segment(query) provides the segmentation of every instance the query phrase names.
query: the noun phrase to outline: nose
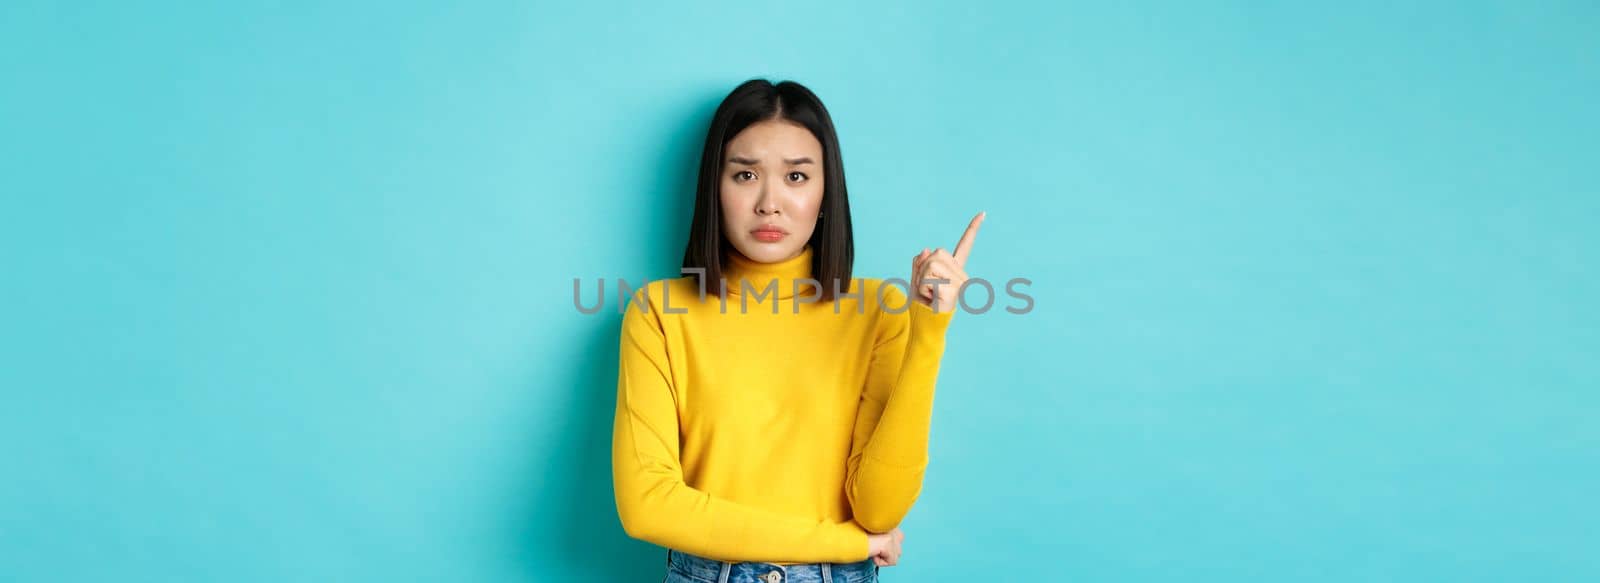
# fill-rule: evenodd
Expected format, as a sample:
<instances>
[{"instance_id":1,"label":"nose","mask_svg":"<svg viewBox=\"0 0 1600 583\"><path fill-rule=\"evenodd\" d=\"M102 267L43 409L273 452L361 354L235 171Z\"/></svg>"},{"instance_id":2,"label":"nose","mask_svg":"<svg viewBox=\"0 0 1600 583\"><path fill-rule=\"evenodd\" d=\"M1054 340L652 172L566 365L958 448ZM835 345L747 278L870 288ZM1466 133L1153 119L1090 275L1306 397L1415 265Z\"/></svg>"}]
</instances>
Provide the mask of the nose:
<instances>
[{"instance_id":1,"label":"nose","mask_svg":"<svg viewBox=\"0 0 1600 583\"><path fill-rule=\"evenodd\" d=\"M776 203L776 198L763 186L760 196L757 201L756 211L760 216L775 215L779 213L778 207Z\"/></svg>"}]
</instances>

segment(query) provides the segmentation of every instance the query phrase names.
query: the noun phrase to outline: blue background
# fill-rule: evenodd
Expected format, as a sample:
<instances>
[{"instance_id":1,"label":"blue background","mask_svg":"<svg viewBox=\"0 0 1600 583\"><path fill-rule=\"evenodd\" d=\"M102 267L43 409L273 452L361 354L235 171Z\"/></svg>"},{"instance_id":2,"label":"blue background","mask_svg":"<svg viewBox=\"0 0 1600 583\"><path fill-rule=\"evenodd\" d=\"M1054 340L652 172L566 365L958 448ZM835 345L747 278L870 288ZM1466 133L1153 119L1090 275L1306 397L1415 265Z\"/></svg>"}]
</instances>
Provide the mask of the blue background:
<instances>
[{"instance_id":1,"label":"blue background","mask_svg":"<svg viewBox=\"0 0 1600 583\"><path fill-rule=\"evenodd\" d=\"M958 317L942 371L926 490L907 521L906 557L884 580L1241 581L1572 581L1600 579L1600 280L1599 11L1593 3L1345 3L1287 8L1250 2L1129 6L814 3L657 5L253 2L156 4L8 2L0 10L0 258L0 326L0 577L9 581L658 581L665 552L624 536L613 509L608 462L619 316L582 316L572 305L572 279L674 277L704 128L722 95L748 77L801 80L823 96L839 128L857 222L862 275L901 276L922 246L952 245L973 212L990 212L968 269L974 276L1033 279L1034 312Z\"/></svg>"}]
</instances>

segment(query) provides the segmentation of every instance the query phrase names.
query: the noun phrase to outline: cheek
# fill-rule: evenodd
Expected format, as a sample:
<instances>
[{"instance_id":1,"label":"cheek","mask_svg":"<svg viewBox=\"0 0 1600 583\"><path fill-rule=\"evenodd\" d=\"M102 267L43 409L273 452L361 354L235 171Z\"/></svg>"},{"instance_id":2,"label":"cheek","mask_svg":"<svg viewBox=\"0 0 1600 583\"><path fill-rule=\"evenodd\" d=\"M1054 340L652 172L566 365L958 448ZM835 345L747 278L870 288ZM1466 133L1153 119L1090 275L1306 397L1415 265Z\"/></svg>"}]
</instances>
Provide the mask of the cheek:
<instances>
[{"instance_id":1,"label":"cheek","mask_svg":"<svg viewBox=\"0 0 1600 583\"><path fill-rule=\"evenodd\" d=\"M744 197L742 186L730 179L724 179L721 183L719 190L719 200L724 211L737 207Z\"/></svg>"},{"instance_id":2,"label":"cheek","mask_svg":"<svg viewBox=\"0 0 1600 583\"><path fill-rule=\"evenodd\" d=\"M813 214L820 210L824 194L824 188L821 181L812 181L806 185L802 190L805 203L807 210Z\"/></svg>"}]
</instances>

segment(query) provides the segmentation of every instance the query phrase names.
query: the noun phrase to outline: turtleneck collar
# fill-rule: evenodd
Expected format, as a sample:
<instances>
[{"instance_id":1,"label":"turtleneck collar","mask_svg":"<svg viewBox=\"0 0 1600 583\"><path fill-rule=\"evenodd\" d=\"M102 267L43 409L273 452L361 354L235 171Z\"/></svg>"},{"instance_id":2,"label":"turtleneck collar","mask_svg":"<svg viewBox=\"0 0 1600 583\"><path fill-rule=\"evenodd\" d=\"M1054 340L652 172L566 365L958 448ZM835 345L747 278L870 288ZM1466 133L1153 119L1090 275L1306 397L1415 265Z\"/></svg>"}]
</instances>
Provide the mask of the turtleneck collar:
<instances>
[{"instance_id":1,"label":"turtleneck collar","mask_svg":"<svg viewBox=\"0 0 1600 583\"><path fill-rule=\"evenodd\" d=\"M739 280L743 278L754 292L751 297L763 295L770 281L777 280L777 297L782 300L795 296L795 280L802 278L814 278L812 269L813 249L808 243L796 257L770 263L759 262L745 256L730 246L727 252L723 276L726 281L729 295L736 295L741 292L743 285ZM808 296L816 294L816 286L811 281L801 282L800 291Z\"/></svg>"}]
</instances>

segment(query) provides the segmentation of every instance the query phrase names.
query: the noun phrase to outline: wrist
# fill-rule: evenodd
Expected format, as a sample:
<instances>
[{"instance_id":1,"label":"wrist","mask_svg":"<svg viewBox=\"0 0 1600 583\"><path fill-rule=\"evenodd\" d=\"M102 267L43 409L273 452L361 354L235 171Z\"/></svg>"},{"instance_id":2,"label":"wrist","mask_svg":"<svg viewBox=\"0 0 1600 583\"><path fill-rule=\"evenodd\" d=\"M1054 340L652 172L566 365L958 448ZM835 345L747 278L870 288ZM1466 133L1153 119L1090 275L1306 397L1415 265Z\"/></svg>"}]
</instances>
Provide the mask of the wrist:
<instances>
[{"instance_id":1,"label":"wrist","mask_svg":"<svg viewBox=\"0 0 1600 583\"><path fill-rule=\"evenodd\" d=\"M955 306L951 306L952 309L945 311L937 311L929 305L921 302L912 302L910 318L913 327L924 332L942 333L946 331L953 317Z\"/></svg>"}]
</instances>

